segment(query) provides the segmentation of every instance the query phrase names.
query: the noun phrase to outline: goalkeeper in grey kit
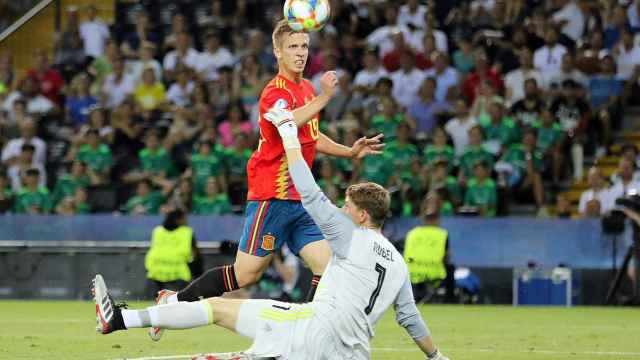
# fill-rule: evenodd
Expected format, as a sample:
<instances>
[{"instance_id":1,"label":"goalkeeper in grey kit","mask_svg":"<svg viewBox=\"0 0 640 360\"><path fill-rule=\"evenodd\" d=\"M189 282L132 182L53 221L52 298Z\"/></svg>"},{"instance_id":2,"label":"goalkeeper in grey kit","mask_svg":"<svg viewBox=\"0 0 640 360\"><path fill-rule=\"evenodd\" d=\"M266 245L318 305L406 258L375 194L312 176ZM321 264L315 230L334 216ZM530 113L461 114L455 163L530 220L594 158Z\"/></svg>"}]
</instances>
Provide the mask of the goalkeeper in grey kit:
<instances>
[{"instance_id":1,"label":"goalkeeper in grey kit","mask_svg":"<svg viewBox=\"0 0 640 360\"><path fill-rule=\"evenodd\" d=\"M338 208L328 200L315 182L309 168L301 154L296 125L290 111L274 108L264 116L278 128L285 149L290 174L304 206L329 242L333 253L312 302L305 304L294 304L268 300L249 300L210 298L195 302L182 302L153 306L143 310L124 310L113 301L100 274L94 281L98 330L103 333L132 328L153 326L169 329L183 329L215 324L254 339L252 346L243 353L246 358L307 359L370 359L369 341L374 335L374 326L389 307L394 306L397 321L410 335L428 359L449 360L436 348L429 331L415 305L407 268L402 256L382 234L381 229L389 208L390 197L387 190L375 183L363 183L352 185L347 189L344 208Z\"/></svg>"}]
</instances>

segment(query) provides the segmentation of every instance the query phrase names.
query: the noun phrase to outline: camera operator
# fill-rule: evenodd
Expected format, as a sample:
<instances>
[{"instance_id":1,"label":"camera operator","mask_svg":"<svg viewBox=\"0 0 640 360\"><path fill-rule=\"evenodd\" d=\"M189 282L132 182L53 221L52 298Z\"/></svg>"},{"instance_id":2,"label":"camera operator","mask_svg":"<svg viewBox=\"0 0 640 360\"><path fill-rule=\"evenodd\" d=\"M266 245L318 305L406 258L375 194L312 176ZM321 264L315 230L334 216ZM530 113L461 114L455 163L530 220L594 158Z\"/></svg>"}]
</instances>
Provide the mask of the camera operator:
<instances>
[{"instance_id":1,"label":"camera operator","mask_svg":"<svg viewBox=\"0 0 640 360\"><path fill-rule=\"evenodd\" d=\"M633 176L635 168L635 164L627 158L621 158L619 164L617 174L619 178L609 189L603 199L602 210L603 213L611 211L615 206L616 199L623 197L631 190L640 191L640 184L633 179Z\"/></svg>"},{"instance_id":2,"label":"camera operator","mask_svg":"<svg viewBox=\"0 0 640 360\"><path fill-rule=\"evenodd\" d=\"M633 231L638 231L640 224L640 212L637 211L639 205L640 199L637 195L633 197L636 203L635 206L636 210L633 209L624 204L620 204L622 205L620 210L632 221L635 223L636 227ZM628 266L626 270L628 276L632 282L634 290L637 287L636 264L634 261L630 261ZM636 258L638 254L638 253L636 248ZM637 257L635 261L640 261ZM636 244L636 246L640 246L640 244Z\"/></svg>"}]
</instances>

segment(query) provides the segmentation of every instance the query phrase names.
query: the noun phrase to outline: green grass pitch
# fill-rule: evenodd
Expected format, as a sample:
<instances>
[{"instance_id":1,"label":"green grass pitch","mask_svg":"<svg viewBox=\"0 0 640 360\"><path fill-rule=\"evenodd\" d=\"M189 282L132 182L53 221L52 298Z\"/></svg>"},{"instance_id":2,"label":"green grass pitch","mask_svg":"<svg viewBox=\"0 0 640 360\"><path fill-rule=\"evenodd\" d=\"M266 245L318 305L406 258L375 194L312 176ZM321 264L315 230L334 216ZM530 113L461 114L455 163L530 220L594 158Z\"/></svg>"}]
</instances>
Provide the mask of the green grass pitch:
<instances>
[{"instance_id":1,"label":"green grass pitch","mask_svg":"<svg viewBox=\"0 0 640 360\"><path fill-rule=\"evenodd\" d=\"M531 359L640 359L640 310L631 308L514 308L507 306L437 306L421 306L421 311L441 348L452 360L464 360L503 359L508 360ZM179 359L172 355L181 355L242 350L248 346L248 341L225 330L211 327L182 331L167 332L161 342L154 343L148 339L145 328L103 336L95 332L94 304L89 302L20 301L0 301L0 359L16 360L49 359L64 360L81 359L86 360L154 358ZM424 359L410 339L395 323L392 310L376 326L376 336L372 342L372 359ZM134 303L139 308L146 303Z\"/></svg>"}]
</instances>

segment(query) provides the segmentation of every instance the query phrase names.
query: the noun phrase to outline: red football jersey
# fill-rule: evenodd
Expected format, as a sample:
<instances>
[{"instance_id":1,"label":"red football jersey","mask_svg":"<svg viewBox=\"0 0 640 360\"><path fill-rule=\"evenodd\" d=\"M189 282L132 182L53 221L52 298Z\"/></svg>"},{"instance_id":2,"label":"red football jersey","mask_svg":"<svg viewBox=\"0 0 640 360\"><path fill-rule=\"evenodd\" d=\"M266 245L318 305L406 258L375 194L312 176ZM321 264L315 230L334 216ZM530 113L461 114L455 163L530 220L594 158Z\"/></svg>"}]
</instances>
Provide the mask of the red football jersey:
<instances>
[{"instance_id":1,"label":"red football jersey","mask_svg":"<svg viewBox=\"0 0 640 360\"><path fill-rule=\"evenodd\" d=\"M266 200L271 199L300 200L300 196L296 190L289 174L287 161L281 139L275 126L262 116L274 106L281 108L292 110L303 106L312 100L315 96L313 87L310 81L303 79L299 84L278 75L270 81L262 92L259 102L259 116L260 138L258 148L252 155L247 165L248 185L248 200ZM302 154L307 163L311 167L316 155L316 143L320 135L319 131L318 114L297 132L301 145Z\"/></svg>"}]
</instances>

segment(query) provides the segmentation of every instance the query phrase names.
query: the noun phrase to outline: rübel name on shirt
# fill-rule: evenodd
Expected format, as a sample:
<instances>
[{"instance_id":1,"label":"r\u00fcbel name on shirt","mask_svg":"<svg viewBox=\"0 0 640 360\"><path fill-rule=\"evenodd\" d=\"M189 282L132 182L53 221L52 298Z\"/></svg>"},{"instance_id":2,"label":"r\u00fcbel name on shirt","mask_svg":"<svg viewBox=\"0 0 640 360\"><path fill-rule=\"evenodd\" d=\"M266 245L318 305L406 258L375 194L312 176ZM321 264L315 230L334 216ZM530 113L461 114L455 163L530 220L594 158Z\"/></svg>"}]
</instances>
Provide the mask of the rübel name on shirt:
<instances>
[{"instance_id":1,"label":"r\u00fcbel name on shirt","mask_svg":"<svg viewBox=\"0 0 640 360\"><path fill-rule=\"evenodd\" d=\"M381 246L376 242L374 242L373 245L373 251L379 256L389 261L394 261L393 256L393 254L391 250L383 247Z\"/></svg>"}]
</instances>

